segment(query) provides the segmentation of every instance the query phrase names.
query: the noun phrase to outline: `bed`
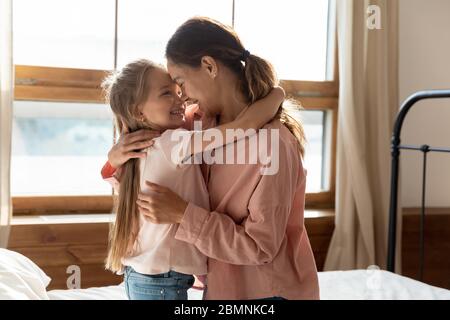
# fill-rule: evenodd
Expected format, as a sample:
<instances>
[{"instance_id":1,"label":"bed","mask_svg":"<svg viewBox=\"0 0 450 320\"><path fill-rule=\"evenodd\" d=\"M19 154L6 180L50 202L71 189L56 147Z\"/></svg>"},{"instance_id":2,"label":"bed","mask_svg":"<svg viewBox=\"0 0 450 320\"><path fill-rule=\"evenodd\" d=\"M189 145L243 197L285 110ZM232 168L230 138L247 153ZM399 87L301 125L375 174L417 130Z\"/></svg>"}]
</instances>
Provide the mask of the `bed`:
<instances>
[{"instance_id":1,"label":"bed","mask_svg":"<svg viewBox=\"0 0 450 320\"><path fill-rule=\"evenodd\" d=\"M439 299L450 300L450 290L434 287L421 282L386 271L374 269L362 270L319 272L320 295L322 300L347 300L396 299L425 299L434 300ZM0 300L5 299L63 300L127 300L123 283L115 286L96 287L86 289L52 290L46 291L51 279L36 264L26 257L19 253L4 249L0 249ZM190 289L188 293L189 300L200 300L202 296L202 290Z\"/></svg>"},{"instance_id":2,"label":"bed","mask_svg":"<svg viewBox=\"0 0 450 320\"><path fill-rule=\"evenodd\" d=\"M375 272L368 270L351 270L349 271L339 271L319 272L319 280L321 300L413 300L442 300L440 299L450 300L450 291L432 286L386 271L380 270ZM123 300L127 299L123 284L122 285L97 288L65 290L53 290L47 292L50 300L57 300L88 299L88 300L103 299ZM201 300L202 294L201 290L189 289L188 294L188 300Z\"/></svg>"}]
</instances>

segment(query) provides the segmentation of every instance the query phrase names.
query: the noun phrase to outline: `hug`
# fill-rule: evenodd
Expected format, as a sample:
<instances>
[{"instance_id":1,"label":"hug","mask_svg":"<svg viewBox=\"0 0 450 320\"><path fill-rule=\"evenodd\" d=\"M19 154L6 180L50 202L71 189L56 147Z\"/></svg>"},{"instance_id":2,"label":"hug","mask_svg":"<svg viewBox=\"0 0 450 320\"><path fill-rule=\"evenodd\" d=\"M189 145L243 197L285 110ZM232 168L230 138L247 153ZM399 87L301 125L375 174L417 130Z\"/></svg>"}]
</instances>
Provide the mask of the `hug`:
<instances>
[{"instance_id":1,"label":"hug","mask_svg":"<svg viewBox=\"0 0 450 320\"><path fill-rule=\"evenodd\" d=\"M167 67L143 59L131 62L105 79L104 86L120 135L119 142L109 151L108 160L102 170L103 178L112 183L117 192L116 217L111 231L106 268L124 275L126 293L130 299L187 299L187 291L193 286L204 290L203 299L320 299L316 265L304 223L306 172L302 164L305 148L305 137L302 124L296 121L284 105L285 93L279 85L275 71L269 62L247 50L233 29L217 21L202 16L190 19L180 26L168 41L166 48ZM263 174L265 164L260 161L236 161L221 163L194 162L186 160L208 153L237 151L231 155L251 150L252 136L257 137L260 129L266 131L277 140L266 139L257 146L278 162L275 173ZM225 134L232 130L248 130L249 134L236 137ZM211 129L223 133L224 139L211 139ZM194 122L201 121L201 129L194 130ZM176 137L181 136L185 142L182 146Z\"/></svg>"}]
</instances>

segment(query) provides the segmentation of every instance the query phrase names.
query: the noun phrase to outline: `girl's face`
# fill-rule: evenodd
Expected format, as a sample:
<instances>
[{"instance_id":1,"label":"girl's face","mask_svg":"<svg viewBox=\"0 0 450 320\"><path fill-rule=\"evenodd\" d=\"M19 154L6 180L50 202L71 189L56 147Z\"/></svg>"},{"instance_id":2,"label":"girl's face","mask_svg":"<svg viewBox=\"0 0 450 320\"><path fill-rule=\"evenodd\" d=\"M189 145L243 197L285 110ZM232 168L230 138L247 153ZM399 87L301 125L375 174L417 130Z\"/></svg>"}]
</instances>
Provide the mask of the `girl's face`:
<instances>
[{"instance_id":1,"label":"girl's face","mask_svg":"<svg viewBox=\"0 0 450 320\"><path fill-rule=\"evenodd\" d=\"M178 85L174 83L167 72L160 68L156 68L149 73L149 82L150 86L147 101L139 106L139 117L144 117L146 122L153 128L158 130L173 129L181 127L185 121L185 106L184 101L181 96L181 91Z\"/></svg>"},{"instance_id":2,"label":"girl's face","mask_svg":"<svg viewBox=\"0 0 450 320\"><path fill-rule=\"evenodd\" d=\"M220 107L216 105L219 94L218 90L217 83L211 75L211 71L205 68L203 65L198 68L193 68L188 66L176 64L168 60L167 68L171 77L178 85L181 88L184 98L191 100L199 105L200 110L210 115L215 115L220 113Z\"/></svg>"}]
</instances>

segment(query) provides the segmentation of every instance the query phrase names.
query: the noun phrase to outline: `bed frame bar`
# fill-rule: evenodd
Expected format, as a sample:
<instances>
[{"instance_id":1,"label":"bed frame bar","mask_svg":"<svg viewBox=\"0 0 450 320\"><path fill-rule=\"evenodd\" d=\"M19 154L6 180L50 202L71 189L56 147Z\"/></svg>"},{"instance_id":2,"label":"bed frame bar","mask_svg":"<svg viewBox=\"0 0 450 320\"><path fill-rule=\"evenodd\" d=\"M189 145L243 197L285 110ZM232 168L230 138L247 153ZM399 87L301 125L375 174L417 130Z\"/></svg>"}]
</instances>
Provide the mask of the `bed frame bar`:
<instances>
[{"instance_id":1,"label":"bed frame bar","mask_svg":"<svg viewBox=\"0 0 450 320\"><path fill-rule=\"evenodd\" d=\"M400 136L403 123L407 114L415 103L421 100L429 99L450 98L450 90L429 90L425 91L420 91L413 94L404 101L398 114L394 126L391 144L391 154L392 158L391 165L391 188L389 214L388 246L387 265L387 270L391 272L395 272L396 233L397 223L398 191L399 161L400 149L418 151L423 153L422 189L420 228L420 262L419 279L423 280L424 252L424 228L425 206L426 169L427 163L427 156L428 152L439 152L450 153L450 148L434 148L427 145L416 146L408 145L400 145Z\"/></svg>"}]
</instances>

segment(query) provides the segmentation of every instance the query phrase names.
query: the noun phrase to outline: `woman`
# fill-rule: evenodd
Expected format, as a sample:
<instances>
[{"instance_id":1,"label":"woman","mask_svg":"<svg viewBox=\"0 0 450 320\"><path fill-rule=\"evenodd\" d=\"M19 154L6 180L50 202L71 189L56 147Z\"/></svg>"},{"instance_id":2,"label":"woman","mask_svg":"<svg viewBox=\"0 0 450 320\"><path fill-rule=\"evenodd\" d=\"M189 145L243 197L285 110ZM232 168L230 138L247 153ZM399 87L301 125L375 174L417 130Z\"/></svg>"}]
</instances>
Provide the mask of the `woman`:
<instances>
[{"instance_id":1,"label":"woman","mask_svg":"<svg viewBox=\"0 0 450 320\"><path fill-rule=\"evenodd\" d=\"M278 154L271 154L272 159L278 157L278 171L274 174L261 174L262 164L221 164L203 165L203 171L210 197L211 211L203 209L183 199L168 188L148 183L151 193L138 195L139 212L155 223L180 223L175 239L191 244L208 257L208 270L206 299L319 299L319 291L316 266L304 224L304 205L306 173L302 165L304 137L302 127L292 119L284 109L280 108L276 118L262 128L278 132L279 139L257 147L271 150L273 142L279 145ZM265 96L277 82L274 71L268 62L246 51L235 32L230 28L216 21L206 18L192 18L179 27L167 44L166 53L168 70L173 80L179 84L185 96L197 101L200 109L204 114L202 119L215 120L217 124L231 122L249 104ZM120 164L119 158L124 159L123 152L117 148L109 154L110 161ZM249 145L247 140L241 148L248 153Z\"/></svg>"}]
</instances>

